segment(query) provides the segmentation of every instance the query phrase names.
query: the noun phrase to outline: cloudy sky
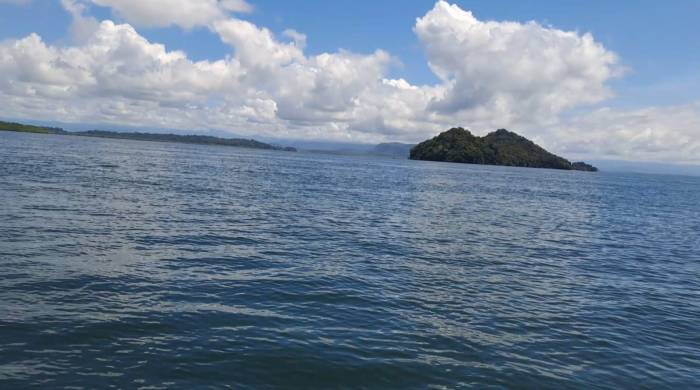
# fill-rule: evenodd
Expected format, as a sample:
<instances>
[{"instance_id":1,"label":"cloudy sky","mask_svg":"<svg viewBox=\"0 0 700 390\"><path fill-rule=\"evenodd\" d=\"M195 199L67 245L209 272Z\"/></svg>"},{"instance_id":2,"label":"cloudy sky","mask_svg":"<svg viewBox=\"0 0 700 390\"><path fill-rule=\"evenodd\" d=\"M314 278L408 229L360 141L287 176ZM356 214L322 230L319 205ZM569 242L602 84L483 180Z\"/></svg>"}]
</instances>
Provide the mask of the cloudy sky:
<instances>
[{"instance_id":1,"label":"cloudy sky","mask_svg":"<svg viewBox=\"0 0 700 390\"><path fill-rule=\"evenodd\" d=\"M454 126L463 126L480 135L501 127L514 130L567 157L700 164L700 27L700 3L694 0L658 1L456 1L398 0L394 1L152 0L0 0L0 119L48 121L187 131L213 131L267 139L290 139L369 143L388 141L417 142Z\"/></svg>"}]
</instances>

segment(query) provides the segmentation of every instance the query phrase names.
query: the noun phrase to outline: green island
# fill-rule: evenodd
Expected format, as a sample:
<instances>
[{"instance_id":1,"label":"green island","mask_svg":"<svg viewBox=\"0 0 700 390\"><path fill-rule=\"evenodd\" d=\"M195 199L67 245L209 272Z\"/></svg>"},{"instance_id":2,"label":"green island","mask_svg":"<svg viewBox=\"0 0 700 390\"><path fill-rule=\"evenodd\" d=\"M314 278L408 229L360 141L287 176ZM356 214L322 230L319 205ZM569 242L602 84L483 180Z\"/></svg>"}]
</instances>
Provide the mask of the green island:
<instances>
[{"instance_id":1,"label":"green island","mask_svg":"<svg viewBox=\"0 0 700 390\"><path fill-rule=\"evenodd\" d=\"M0 131L5 131L22 132L29 133L52 134L63 134L68 133L60 128L46 127L27 125L18 123L8 122L4 122L0 121Z\"/></svg>"},{"instance_id":2,"label":"green island","mask_svg":"<svg viewBox=\"0 0 700 390\"><path fill-rule=\"evenodd\" d=\"M596 172L597 168L583 162L572 162L551 153L526 138L505 129L501 129L482 137L475 136L463 128L453 128L431 139L421 143L412 148L410 154L410 159L432 161L521 167L542 168Z\"/></svg>"},{"instance_id":3,"label":"green island","mask_svg":"<svg viewBox=\"0 0 700 390\"><path fill-rule=\"evenodd\" d=\"M123 139L143 141L170 142L179 143L228 146L270 150L289 151L294 152L298 151L292 147L283 147L265 143L251 139L229 138L221 138L212 136L196 135L185 135L131 132L119 132L98 130L94 130L78 132L66 131L60 128L27 125L18 123L0 121L0 131L8 131L29 133L50 134L117 139Z\"/></svg>"}]
</instances>

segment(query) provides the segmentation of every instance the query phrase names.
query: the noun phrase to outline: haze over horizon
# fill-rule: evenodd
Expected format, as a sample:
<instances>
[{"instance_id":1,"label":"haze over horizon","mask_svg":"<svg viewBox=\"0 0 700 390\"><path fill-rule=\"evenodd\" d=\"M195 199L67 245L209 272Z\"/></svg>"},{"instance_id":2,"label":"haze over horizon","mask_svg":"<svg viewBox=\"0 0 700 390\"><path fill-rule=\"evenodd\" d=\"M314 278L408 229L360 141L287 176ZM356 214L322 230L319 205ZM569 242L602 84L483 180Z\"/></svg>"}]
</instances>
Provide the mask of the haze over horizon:
<instances>
[{"instance_id":1,"label":"haze over horizon","mask_svg":"<svg viewBox=\"0 0 700 390\"><path fill-rule=\"evenodd\" d=\"M64 0L60 1L0 0L0 118L143 129L201 130L254 138L353 143L418 142L458 125L482 135L501 127L511 129L556 153L570 158L700 164L700 45L695 21L700 5L689 0L660 5L653 2L578 2L570 5L551 2L413 1L333 5L314 0L295 5L276 1L212 0Z\"/></svg>"}]
</instances>

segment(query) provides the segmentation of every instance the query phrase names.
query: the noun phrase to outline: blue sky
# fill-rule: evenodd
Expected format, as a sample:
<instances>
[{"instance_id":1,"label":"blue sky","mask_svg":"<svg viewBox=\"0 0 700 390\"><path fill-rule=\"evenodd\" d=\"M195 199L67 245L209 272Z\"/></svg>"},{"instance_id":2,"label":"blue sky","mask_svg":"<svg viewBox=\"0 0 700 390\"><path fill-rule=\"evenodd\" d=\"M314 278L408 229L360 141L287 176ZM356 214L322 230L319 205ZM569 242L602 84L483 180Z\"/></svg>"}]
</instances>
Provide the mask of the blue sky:
<instances>
[{"instance_id":1,"label":"blue sky","mask_svg":"<svg viewBox=\"0 0 700 390\"><path fill-rule=\"evenodd\" d=\"M416 20L433 13L435 23L450 23L449 17L461 18L454 10L471 11L478 23L496 22L498 29L511 21L525 27L532 20L540 26L532 40L544 39L551 32L571 32L582 40L585 33L591 33L596 44L603 48L598 54L600 61L594 64L579 64L572 67L591 66L583 74L591 74L602 69L608 73L589 81L597 89L581 91L591 96L559 105L547 98L545 106L521 107L498 111L492 106L492 116L476 114L473 101L507 99L513 105L531 98L522 92L487 91L486 96L453 96L450 110L433 115L434 106L422 107L421 116L436 118L434 128L421 121L408 123L406 118L417 114L397 118L386 112L350 120L339 113L321 121L319 111L297 116L284 114L284 98L263 88L252 95L273 103L279 120L264 122L276 132L264 130L261 117L229 122L195 123L138 122L126 115L121 123L118 117L73 113L56 121L101 123L149 128L228 130L238 135L261 123L260 130L251 130L249 134L267 138L329 139L356 142L369 142L395 139L412 142L430 135L450 120L482 132L501 124L513 127L536 139L550 139L550 147L574 154L591 154L604 158L670 161L669 152L680 145L661 145L659 139L678 133L688 139L697 135L697 103L700 98L700 28L697 22L700 11L700 2L693 0L659 1L450 1L438 15L436 2L421 0L382 1L301 1L249 0L252 12L226 12L224 17L249 22L261 33L268 28L278 43L289 42L283 33L290 28L306 35L302 63L325 53L336 54L343 50L369 57L379 49L393 59L376 58L368 73L380 68L378 79L391 80L403 79L412 86L444 86L442 91L424 90L426 102L449 98L451 81L462 87L477 84L482 74L472 69L445 69L454 60L458 62L461 54L447 47L438 50L437 36L426 30L418 34ZM182 22L163 23L133 19L139 2L112 0L69 0L83 8L80 17L97 21L112 20L117 24L128 24L150 43L164 44L167 51L182 50L191 63L241 57L241 40L224 42L222 30L211 22L201 23L192 28L182 26ZM80 46L69 30L76 17L67 11L66 2L43 0L0 0L0 38L6 42L20 41L35 32L47 47L62 49ZM216 104L230 97L217 90L188 101L176 102L184 107ZM637 142L637 146L613 150L605 145L593 145L614 131L621 141ZM699 145L684 141L685 155L676 162L692 162ZM624 130L630 123L651 129L644 140ZM534 46L527 53L502 61L540 60L531 52L544 49ZM7 92L3 98L25 108L28 104L16 92ZM464 46L464 60L485 54L473 46ZM364 95L350 87L343 97L355 103ZM428 64L442 61L446 77L438 77ZM538 118L524 117L518 110L547 112ZM600 125L597 135L580 136L586 127ZM544 84L531 94L536 97L549 92ZM662 116L684 117L683 122L669 123ZM578 56L562 43L561 51L574 58ZM157 0L177 7L184 0ZM319 102L303 102L298 109L318 106ZM608 53L617 56L613 63L603 59ZM1 116L22 119L20 115L0 112ZM237 103L246 112L257 108ZM411 131L401 132L400 126L414 126ZM337 107L322 107L321 112L335 111ZM575 129L565 134L554 127ZM519 75L504 75L504 84L510 76L516 81ZM337 86L346 75L328 84ZM444 31L461 27L458 21ZM50 111L37 116L50 119ZM12 87L26 82L18 78ZM583 79L580 74L567 81ZM309 93L320 90L317 83Z\"/></svg>"}]
</instances>

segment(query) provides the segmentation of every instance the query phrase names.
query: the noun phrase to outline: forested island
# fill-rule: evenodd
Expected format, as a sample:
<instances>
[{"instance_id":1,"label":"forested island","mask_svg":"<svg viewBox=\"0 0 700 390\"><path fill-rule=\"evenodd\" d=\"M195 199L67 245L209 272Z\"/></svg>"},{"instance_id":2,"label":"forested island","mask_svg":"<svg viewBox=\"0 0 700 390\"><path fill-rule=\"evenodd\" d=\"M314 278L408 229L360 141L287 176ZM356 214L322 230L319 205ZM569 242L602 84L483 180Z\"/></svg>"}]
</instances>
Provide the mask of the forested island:
<instances>
[{"instance_id":1,"label":"forested island","mask_svg":"<svg viewBox=\"0 0 700 390\"><path fill-rule=\"evenodd\" d=\"M66 131L60 128L25 125L24 124L8 122L0 122L0 131L7 131L48 134L55 134L75 136L122 139L145 141L170 142L180 143L229 146L270 150L291 151L295 152L296 148L278 146L265 143L251 139L229 138L221 138L212 136L196 135L185 135L131 132L121 132L94 130L78 132Z\"/></svg>"},{"instance_id":2,"label":"forested island","mask_svg":"<svg viewBox=\"0 0 700 390\"><path fill-rule=\"evenodd\" d=\"M431 139L417 145L410 151L410 160L420 160L492 165L573 170L596 172L597 168L582 162L573 163L549 152L528 139L508 130L501 129L482 137L475 136L463 128L453 128Z\"/></svg>"},{"instance_id":3,"label":"forested island","mask_svg":"<svg viewBox=\"0 0 700 390\"><path fill-rule=\"evenodd\" d=\"M0 121L0 131L6 131L21 132L30 133L53 134L65 134L69 132L67 132L60 128L48 127L34 126L11 122L4 122Z\"/></svg>"}]
</instances>

